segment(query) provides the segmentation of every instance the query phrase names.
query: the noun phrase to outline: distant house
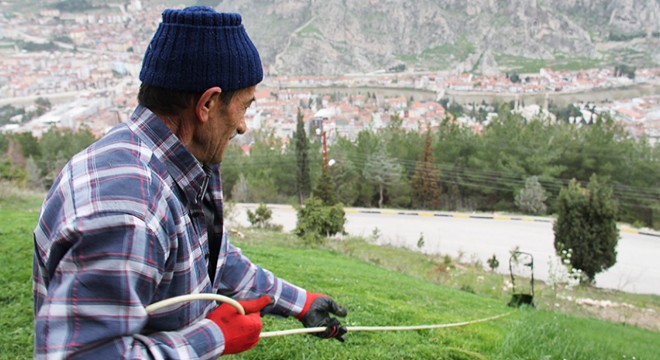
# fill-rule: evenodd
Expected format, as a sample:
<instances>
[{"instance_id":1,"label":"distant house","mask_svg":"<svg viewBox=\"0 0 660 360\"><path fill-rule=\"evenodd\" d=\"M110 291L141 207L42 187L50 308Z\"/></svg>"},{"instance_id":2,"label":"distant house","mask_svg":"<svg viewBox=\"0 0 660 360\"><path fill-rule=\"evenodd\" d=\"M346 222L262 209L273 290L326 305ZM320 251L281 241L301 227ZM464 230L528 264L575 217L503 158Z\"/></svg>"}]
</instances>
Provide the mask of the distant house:
<instances>
[{"instance_id":1,"label":"distant house","mask_svg":"<svg viewBox=\"0 0 660 360\"><path fill-rule=\"evenodd\" d=\"M60 16L60 10L56 9L52 9L44 8L46 9L41 9L39 12L40 16L46 18L56 18Z\"/></svg>"},{"instance_id":2,"label":"distant house","mask_svg":"<svg viewBox=\"0 0 660 360\"><path fill-rule=\"evenodd\" d=\"M3 126L0 127L0 133L12 133L17 132L20 130L20 126L21 125L13 123L15 124L7 124Z\"/></svg>"}]
</instances>

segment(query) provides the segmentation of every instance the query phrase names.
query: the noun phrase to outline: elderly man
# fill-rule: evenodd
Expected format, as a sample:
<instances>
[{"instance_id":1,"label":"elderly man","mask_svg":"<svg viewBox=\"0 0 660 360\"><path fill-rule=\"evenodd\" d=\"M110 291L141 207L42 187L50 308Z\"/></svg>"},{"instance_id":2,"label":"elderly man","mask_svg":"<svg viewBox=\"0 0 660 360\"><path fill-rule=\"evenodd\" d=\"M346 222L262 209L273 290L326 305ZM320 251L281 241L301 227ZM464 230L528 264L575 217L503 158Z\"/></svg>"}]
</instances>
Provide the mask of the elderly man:
<instances>
[{"instance_id":1,"label":"elderly man","mask_svg":"<svg viewBox=\"0 0 660 360\"><path fill-rule=\"evenodd\" d=\"M245 112L254 100L255 86L264 78L259 54L245 31L239 14L219 13L209 7L191 7L180 10L168 9L146 51L140 76L139 105L128 122L117 126L101 139L71 159L62 171L46 197L35 233L34 276L35 358L209 358L246 351L258 344L262 314L294 316L306 326L327 327L320 337L341 339L346 330L332 314L346 316L346 310L327 296L306 291L275 276L270 272L252 263L230 243L223 225L221 184L219 166L228 143L233 136L246 131ZM147 314L144 306L168 298L193 293L217 293L237 299L245 307L246 315L239 314L233 307L206 301L188 302Z\"/></svg>"}]
</instances>

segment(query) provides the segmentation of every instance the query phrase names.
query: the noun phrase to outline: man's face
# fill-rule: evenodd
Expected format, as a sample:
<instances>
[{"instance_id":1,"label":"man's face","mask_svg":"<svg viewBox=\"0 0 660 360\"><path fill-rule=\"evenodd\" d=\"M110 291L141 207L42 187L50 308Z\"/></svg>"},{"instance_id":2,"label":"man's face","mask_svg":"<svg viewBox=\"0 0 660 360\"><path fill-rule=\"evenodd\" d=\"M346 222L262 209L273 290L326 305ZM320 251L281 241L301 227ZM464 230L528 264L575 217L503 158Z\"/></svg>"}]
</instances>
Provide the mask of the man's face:
<instances>
[{"instance_id":1,"label":"man's face","mask_svg":"<svg viewBox=\"0 0 660 360\"><path fill-rule=\"evenodd\" d=\"M214 102L214 106L210 110L209 120L205 125L197 129L195 136L197 143L203 147L204 151L204 158L202 162L213 164L217 164L221 162L224 156L224 152L232 137L238 134L243 134L247 129L245 121L245 115L246 111L254 101L255 97L256 85L236 92L228 105L219 100Z\"/></svg>"}]
</instances>

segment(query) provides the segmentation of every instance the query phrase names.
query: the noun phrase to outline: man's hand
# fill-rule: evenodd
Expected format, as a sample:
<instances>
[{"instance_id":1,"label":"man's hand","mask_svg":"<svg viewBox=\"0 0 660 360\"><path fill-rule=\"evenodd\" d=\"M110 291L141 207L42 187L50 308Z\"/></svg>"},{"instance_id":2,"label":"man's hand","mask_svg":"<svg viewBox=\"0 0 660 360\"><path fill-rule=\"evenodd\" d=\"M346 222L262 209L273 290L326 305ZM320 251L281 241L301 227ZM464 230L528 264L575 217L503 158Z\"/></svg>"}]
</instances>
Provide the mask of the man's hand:
<instances>
[{"instance_id":1,"label":"man's hand","mask_svg":"<svg viewBox=\"0 0 660 360\"><path fill-rule=\"evenodd\" d=\"M303 310L297 317L305 327L326 327L325 332L315 333L313 335L323 338L335 338L340 341L344 341L343 336L347 331L336 318L329 317L330 313L342 317L347 316L347 309L337 304L336 302L326 295L315 293L307 292L307 298Z\"/></svg>"},{"instance_id":2,"label":"man's hand","mask_svg":"<svg viewBox=\"0 0 660 360\"><path fill-rule=\"evenodd\" d=\"M244 308L246 315L242 315L232 306L228 304L223 304L208 314L207 318L211 320L219 326L225 338L225 348L222 355L239 353L251 349L257 345L262 327L260 310L272 302L272 298L267 294L257 299L238 301Z\"/></svg>"}]
</instances>

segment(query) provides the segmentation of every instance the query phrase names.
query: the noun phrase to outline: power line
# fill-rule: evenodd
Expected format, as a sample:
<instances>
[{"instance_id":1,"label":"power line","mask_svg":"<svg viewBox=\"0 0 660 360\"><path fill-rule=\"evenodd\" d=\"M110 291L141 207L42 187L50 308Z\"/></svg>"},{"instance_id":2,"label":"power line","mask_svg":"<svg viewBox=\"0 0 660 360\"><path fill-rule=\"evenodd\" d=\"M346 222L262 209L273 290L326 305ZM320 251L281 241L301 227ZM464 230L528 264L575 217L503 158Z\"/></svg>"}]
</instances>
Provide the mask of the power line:
<instances>
[{"instance_id":1,"label":"power line","mask_svg":"<svg viewBox=\"0 0 660 360\"><path fill-rule=\"evenodd\" d=\"M522 188L526 180L517 175L509 175L497 171L471 168L465 167L457 168L453 165L449 164L434 164L439 168L441 175L440 182L448 184L453 183L461 186L484 190L510 192L517 188ZM638 203L641 201L653 201L653 198L660 198L660 189L635 187L628 185L613 184L614 196L628 204L635 205L638 207L650 208L650 206L645 206ZM257 155L252 158L250 164L244 166L274 166L288 161L282 157L277 160L268 155ZM569 183L570 180L554 178L553 181L543 181L544 188L552 190L556 193ZM368 155L362 154L352 154L346 157L348 161L367 161ZM416 164L417 162L402 160L399 158L393 158L403 163ZM588 182L582 180L579 184L586 186Z\"/></svg>"}]
</instances>

